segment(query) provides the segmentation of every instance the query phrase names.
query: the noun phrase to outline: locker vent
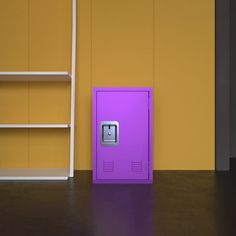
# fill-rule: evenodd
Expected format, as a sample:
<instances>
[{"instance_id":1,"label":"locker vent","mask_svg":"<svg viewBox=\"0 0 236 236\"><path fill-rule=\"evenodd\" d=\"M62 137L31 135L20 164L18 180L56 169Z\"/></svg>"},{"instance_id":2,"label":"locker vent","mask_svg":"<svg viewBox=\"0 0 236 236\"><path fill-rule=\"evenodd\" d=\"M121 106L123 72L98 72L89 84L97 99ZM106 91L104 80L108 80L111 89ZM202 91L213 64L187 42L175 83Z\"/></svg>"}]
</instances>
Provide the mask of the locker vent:
<instances>
[{"instance_id":1,"label":"locker vent","mask_svg":"<svg viewBox=\"0 0 236 236\"><path fill-rule=\"evenodd\" d=\"M131 171L134 172L142 172L143 168L142 163L142 161L131 161Z\"/></svg>"},{"instance_id":2,"label":"locker vent","mask_svg":"<svg viewBox=\"0 0 236 236\"><path fill-rule=\"evenodd\" d=\"M114 161L103 161L103 172L113 172L114 170Z\"/></svg>"}]
</instances>

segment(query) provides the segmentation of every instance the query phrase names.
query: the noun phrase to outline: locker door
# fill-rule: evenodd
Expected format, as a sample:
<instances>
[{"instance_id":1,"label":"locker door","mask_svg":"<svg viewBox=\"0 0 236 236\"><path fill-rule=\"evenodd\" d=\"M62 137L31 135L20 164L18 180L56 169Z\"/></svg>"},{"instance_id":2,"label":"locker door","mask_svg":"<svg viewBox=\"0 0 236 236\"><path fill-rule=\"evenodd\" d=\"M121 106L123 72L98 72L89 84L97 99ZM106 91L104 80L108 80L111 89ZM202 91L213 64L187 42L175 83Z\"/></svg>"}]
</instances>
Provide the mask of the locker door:
<instances>
[{"instance_id":1,"label":"locker door","mask_svg":"<svg viewBox=\"0 0 236 236\"><path fill-rule=\"evenodd\" d=\"M97 92L97 118L96 116L97 124L96 129L97 151L96 155L97 159L97 179L128 179L148 179L149 163L149 123L148 125L149 119L148 113L149 105L149 99L148 92L144 91L117 91L101 91ZM101 126L105 121L105 127ZM108 133L105 132L110 132L110 139ZM111 126L109 126L109 122L111 122ZM115 131L119 134L114 134Z\"/></svg>"}]
</instances>

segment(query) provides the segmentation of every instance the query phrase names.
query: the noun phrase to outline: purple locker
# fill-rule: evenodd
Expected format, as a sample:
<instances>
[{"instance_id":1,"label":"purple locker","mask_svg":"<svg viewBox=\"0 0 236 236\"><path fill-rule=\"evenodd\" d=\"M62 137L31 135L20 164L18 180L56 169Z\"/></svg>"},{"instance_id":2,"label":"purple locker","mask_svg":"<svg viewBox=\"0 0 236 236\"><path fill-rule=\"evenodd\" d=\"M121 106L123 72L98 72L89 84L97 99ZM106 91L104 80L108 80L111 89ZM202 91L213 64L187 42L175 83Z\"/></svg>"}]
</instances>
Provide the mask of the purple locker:
<instances>
[{"instance_id":1,"label":"purple locker","mask_svg":"<svg viewBox=\"0 0 236 236\"><path fill-rule=\"evenodd\" d=\"M152 88L95 88L93 91L93 183L152 183Z\"/></svg>"}]
</instances>

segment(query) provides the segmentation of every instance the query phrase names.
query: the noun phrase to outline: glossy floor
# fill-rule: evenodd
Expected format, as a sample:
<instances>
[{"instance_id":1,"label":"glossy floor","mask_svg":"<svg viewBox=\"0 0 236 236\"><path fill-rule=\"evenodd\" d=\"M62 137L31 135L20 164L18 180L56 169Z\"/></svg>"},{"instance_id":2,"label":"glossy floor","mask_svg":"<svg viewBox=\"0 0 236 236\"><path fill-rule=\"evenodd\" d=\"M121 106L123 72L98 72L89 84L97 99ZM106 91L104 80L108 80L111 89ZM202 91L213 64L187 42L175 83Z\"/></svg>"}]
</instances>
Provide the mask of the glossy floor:
<instances>
[{"instance_id":1,"label":"glossy floor","mask_svg":"<svg viewBox=\"0 0 236 236\"><path fill-rule=\"evenodd\" d=\"M165 171L155 173L155 180L153 185L92 185L92 180L91 172L83 171L77 173L75 178L69 181L7 182L0 182L0 236L6 236L22 235L26 236L43 235L116 236L189 235L236 235L236 174L228 172L216 173L215 172Z\"/></svg>"}]
</instances>

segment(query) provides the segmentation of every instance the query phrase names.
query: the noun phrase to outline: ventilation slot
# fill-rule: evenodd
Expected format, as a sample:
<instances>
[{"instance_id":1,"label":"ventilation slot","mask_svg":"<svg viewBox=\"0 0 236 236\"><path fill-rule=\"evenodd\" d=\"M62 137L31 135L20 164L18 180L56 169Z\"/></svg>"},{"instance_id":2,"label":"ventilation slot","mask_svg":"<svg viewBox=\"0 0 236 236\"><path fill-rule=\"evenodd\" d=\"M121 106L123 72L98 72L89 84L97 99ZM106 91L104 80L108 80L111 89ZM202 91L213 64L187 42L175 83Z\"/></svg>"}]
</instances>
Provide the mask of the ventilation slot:
<instances>
[{"instance_id":1,"label":"ventilation slot","mask_svg":"<svg viewBox=\"0 0 236 236\"><path fill-rule=\"evenodd\" d=\"M131 161L131 171L134 172L142 172L143 168L142 165L142 161Z\"/></svg>"},{"instance_id":2,"label":"ventilation slot","mask_svg":"<svg viewBox=\"0 0 236 236\"><path fill-rule=\"evenodd\" d=\"M103 161L103 172L113 172L114 170L114 161Z\"/></svg>"}]
</instances>

